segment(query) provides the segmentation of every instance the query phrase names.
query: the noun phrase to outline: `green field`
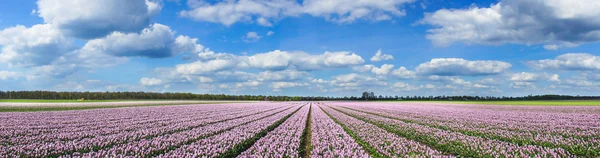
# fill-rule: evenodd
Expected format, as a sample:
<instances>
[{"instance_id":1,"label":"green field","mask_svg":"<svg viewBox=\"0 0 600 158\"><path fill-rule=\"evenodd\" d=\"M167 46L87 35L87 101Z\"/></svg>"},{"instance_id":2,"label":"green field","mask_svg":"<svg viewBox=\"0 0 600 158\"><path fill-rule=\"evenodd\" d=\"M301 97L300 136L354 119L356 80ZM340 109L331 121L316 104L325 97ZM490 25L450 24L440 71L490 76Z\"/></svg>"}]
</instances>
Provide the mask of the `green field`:
<instances>
[{"instance_id":1,"label":"green field","mask_svg":"<svg viewBox=\"0 0 600 158\"><path fill-rule=\"evenodd\" d=\"M555 101L380 101L383 102L392 102L396 103L407 102L424 102L437 103L460 104L474 104L497 105L516 105L539 106L600 106L600 100L557 100Z\"/></svg>"}]
</instances>

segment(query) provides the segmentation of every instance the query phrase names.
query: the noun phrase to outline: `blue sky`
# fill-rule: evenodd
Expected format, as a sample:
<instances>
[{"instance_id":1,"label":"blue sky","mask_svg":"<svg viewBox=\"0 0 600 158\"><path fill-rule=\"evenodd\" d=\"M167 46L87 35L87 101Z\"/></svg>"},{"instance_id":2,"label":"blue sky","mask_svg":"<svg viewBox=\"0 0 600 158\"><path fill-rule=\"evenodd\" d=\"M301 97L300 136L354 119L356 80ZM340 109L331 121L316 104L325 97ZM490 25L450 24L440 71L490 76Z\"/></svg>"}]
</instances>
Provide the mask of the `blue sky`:
<instances>
[{"instance_id":1,"label":"blue sky","mask_svg":"<svg viewBox=\"0 0 600 158\"><path fill-rule=\"evenodd\" d=\"M576 1L556 0L541 1L533 0L469 1L411 0L363 1L345 0L231 0L227 1L179 0L66 0L44 1L25 0L0 2L0 85L0 90L110 91L137 91L321 96L357 96L363 91L372 91L384 95L463 95L512 96L542 94L600 95L600 57L598 52L600 37L600 2L593 0Z\"/></svg>"}]
</instances>

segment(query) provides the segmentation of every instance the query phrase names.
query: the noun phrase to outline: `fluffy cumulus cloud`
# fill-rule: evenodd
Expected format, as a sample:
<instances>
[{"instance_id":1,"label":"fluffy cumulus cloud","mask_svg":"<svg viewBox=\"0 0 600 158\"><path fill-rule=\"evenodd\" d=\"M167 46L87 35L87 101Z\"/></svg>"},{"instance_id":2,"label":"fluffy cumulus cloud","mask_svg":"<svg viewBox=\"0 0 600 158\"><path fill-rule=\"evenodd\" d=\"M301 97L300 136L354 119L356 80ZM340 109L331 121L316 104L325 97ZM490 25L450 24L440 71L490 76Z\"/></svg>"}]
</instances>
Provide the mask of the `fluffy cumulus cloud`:
<instances>
[{"instance_id":1,"label":"fluffy cumulus cloud","mask_svg":"<svg viewBox=\"0 0 600 158\"><path fill-rule=\"evenodd\" d=\"M273 82L271 86L274 90L275 91L280 91L281 89L290 88L306 86L310 85L308 83L304 83L290 82Z\"/></svg>"},{"instance_id":2,"label":"fluffy cumulus cloud","mask_svg":"<svg viewBox=\"0 0 600 158\"><path fill-rule=\"evenodd\" d=\"M417 87L404 82L396 82L391 86L393 87L395 91L408 91L417 90L421 88L419 87ZM431 86L433 86L432 84Z\"/></svg>"},{"instance_id":3,"label":"fluffy cumulus cloud","mask_svg":"<svg viewBox=\"0 0 600 158\"><path fill-rule=\"evenodd\" d=\"M362 74L351 73L349 74L345 74L334 76L333 76L331 82L330 80L330 85L337 87L338 87L337 90L361 90L366 88L367 87L376 87L388 85L388 83L387 82L377 78Z\"/></svg>"},{"instance_id":4,"label":"fluffy cumulus cloud","mask_svg":"<svg viewBox=\"0 0 600 158\"><path fill-rule=\"evenodd\" d=\"M520 72L522 73L516 73L509 76L508 80L512 82L509 85L510 88L521 89L526 89L524 88L532 89L536 89L540 87L536 86L542 83L548 83L548 82L556 84L563 85L571 80L571 79L566 80L566 82L562 82L560 78L560 75L556 74L538 73ZM549 86L553 88L554 85Z\"/></svg>"},{"instance_id":5,"label":"fluffy cumulus cloud","mask_svg":"<svg viewBox=\"0 0 600 158\"><path fill-rule=\"evenodd\" d=\"M187 5L192 9L179 12L179 16L186 17L200 21L204 21L218 23L228 26L238 22L255 23L264 26L272 26L273 23L283 18L297 16L305 14L311 15L317 17L324 17L326 20L338 23L351 23L359 19L364 19L374 21L390 20L394 17L405 16L405 11L401 9L402 5L413 2L415 0L397 0L375 1L332 0L325 1L317 0L304 0L301 5L298 1L292 0L234 0L215 2L209 2L201 0L190 0Z\"/></svg>"},{"instance_id":6,"label":"fluffy cumulus cloud","mask_svg":"<svg viewBox=\"0 0 600 158\"><path fill-rule=\"evenodd\" d=\"M263 81L294 81L304 79L311 75L307 72L291 70L286 70L284 71L274 71L276 72L270 71L260 72L258 75L258 80Z\"/></svg>"},{"instance_id":7,"label":"fluffy cumulus cloud","mask_svg":"<svg viewBox=\"0 0 600 158\"><path fill-rule=\"evenodd\" d=\"M498 74L503 72L512 66L510 63L502 62L501 61L483 60L471 61L459 58L436 58L428 62L420 64L416 69L417 73L427 75L452 76L478 76L493 75Z\"/></svg>"},{"instance_id":8,"label":"fluffy cumulus cloud","mask_svg":"<svg viewBox=\"0 0 600 158\"><path fill-rule=\"evenodd\" d=\"M92 51L109 54L115 56L129 57L133 56L137 56L155 58L160 58L173 56L182 52L193 52L204 49L201 45L196 44L197 40L189 37L180 35L176 37L174 32L167 26L160 24L154 24L147 28L143 29L140 33L127 33L115 32L103 38L91 40L83 47L83 51Z\"/></svg>"},{"instance_id":9,"label":"fluffy cumulus cloud","mask_svg":"<svg viewBox=\"0 0 600 158\"><path fill-rule=\"evenodd\" d=\"M152 78L148 78L144 77L140 80L140 84L146 86L154 86L163 84L163 81L160 79Z\"/></svg>"},{"instance_id":10,"label":"fluffy cumulus cloud","mask_svg":"<svg viewBox=\"0 0 600 158\"><path fill-rule=\"evenodd\" d=\"M0 45L2 49L0 53L0 61L3 63L7 63L9 66L24 67L38 66L51 64L51 62L66 53L74 49L73 41L64 36L60 30L56 29L53 25L47 24L38 24L28 28L21 25L0 30Z\"/></svg>"},{"instance_id":11,"label":"fluffy cumulus cloud","mask_svg":"<svg viewBox=\"0 0 600 158\"><path fill-rule=\"evenodd\" d=\"M386 64L385 64L380 67L375 67L371 70L373 74L377 75L378 76L388 75L392 70L394 67L394 65Z\"/></svg>"},{"instance_id":12,"label":"fluffy cumulus cloud","mask_svg":"<svg viewBox=\"0 0 600 158\"><path fill-rule=\"evenodd\" d=\"M392 71L392 75L397 78L404 79L408 79L415 78L416 76L416 72L408 70L406 67L401 67Z\"/></svg>"},{"instance_id":13,"label":"fluffy cumulus cloud","mask_svg":"<svg viewBox=\"0 0 600 158\"><path fill-rule=\"evenodd\" d=\"M130 0L126 1L118 0L40 0L37 2L39 15L47 23L51 24L64 31L71 36L87 39L101 37L109 34L115 31L124 32L136 32L144 28L150 24L151 18L159 13L162 7L159 3L152 0Z\"/></svg>"},{"instance_id":14,"label":"fluffy cumulus cloud","mask_svg":"<svg viewBox=\"0 0 600 158\"><path fill-rule=\"evenodd\" d=\"M374 62L382 61L387 60L391 60L395 58L391 55L387 54L383 54L381 50L382 49L378 50L374 56L373 57L372 56L370 60Z\"/></svg>"},{"instance_id":15,"label":"fluffy cumulus cloud","mask_svg":"<svg viewBox=\"0 0 600 158\"><path fill-rule=\"evenodd\" d=\"M247 42L255 42L261 39L262 37L263 36L259 36L258 33L254 32L248 32L243 38L244 41Z\"/></svg>"},{"instance_id":16,"label":"fluffy cumulus cloud","mask_svg":"<svg viewBox=\"0 0 600 158\"><path fill-rule=\"evenodd\" d=\"M465 80L461 78L452 76L441 76L433 75L428 77L428 80L433 81L445 83L446 84L445 86L447 87L443 87L441 88L461 89L480 88L495 88L495 87L477 83L474 83L470 81Z\"/></svg>"},{"instance_id":17,"label":"fluffy cumulus cloud","mask_svg":"<svg viewBox=\"0 0 600 158\"><path fill-rule=\"evenodd\" d=\"M362 72L370 72L378 76L383 76L387 75L391 72L394 67L394 65L388 64L384 64L380 67L378 67L374 65L371 65L355 66L351 68L355 71Z\"/></svg>"},{"instance_id":18,"label":"fluffy cumulus cloud","mask_svg":"<svg viewBox=\"0 0 600 158\"><path fill-rule=\"evenodd\" d=\"M600 56L596 56L591 54L583 53L570 53L564 54L559 56L554 59L548 59L533 61L529 61L525 63L531 67L536 69L557 70L569 70L592 71L600 71Z\"/></svg>"},{"instance_id":19,"label":"fluffy cumulus cloud","mask_svg":"<svg viewBox=\"0 0 600 158\"><path fill-rule=\"evenodd\" d=\"M193 9L190 10L182 11L178 14L183 17L187 17L195 20L219 23L228 26L238 22L255 22L264 26L271 26L269 19L275 19L284 16L293 16L298 15L301 11L299 4L296 3L296 1L286 0L268 1L270 0L241 0L225 1L212 3L201 0L190 0L187 5Z\"/></svg>"},{"instance_id":20,"label":"fluffy cumulus cloud","mask_svg":"<svg viewBox=\"0 0 600 158\"><path fill-rule=\"evenodd\" d=\"M542 81L544 80L557 82L560 81L559 76L558 74L548 75L550 74L540 73L536 73L520 72L522 73L518 73L512 74L510 78L509 79L510 81L521 82L533 82Z\"/></svg>"},{"instance_id":21,"label":"fluffy cumulus cloud","mask_svg":"<svg viewBox=\"0 0 600 158\"><path fill-rule=\"evenodd\" d=\"M556 49L560 46L569 46L589 42L595 42L600 40L600 20L596 17L600 16L600 2L596 0L580 0L576 1L566 0L503 0L488 7L480 7L474 6L464 9L442 9L432 13L427 13L420 23L427 24L434 26L435 28L428 30L427 38L433 41L434 44L444 46L457 42L463 42L469 44L502 44L506 43L525 44L546 44L545 49Z\"/></svg>"},{"instance_id":22,"label":"fluffy cumulus cloud","mask_svg":"<svg viewBox=\"0 0 600 158\"><path fill-rule=\"evenodd\" d=\"M314 16L324 17L328 20L340 23L350 23L358 19L368 19L374 21L391 20L392 17L403 16L406 14L404 10L400 9L402 5L413 2L415 0L396 0L374 1L337 0L330 0L326 1L320 0L305 0L303 3L303 10L304 12Z\"/></svg>"},{"instance_id":23,"label":"fluffy cumulus cloud","mask_svg":"<svg viewBox=\"0 0 600 158\"><path fill-rule=\"evenodd\" d=\"M237 68L241 69L248 68L253 68L265 70L278 71L289 69L304 71L308 71L332 68L338 68L347 67L364 63L363 58L351 52L325 52L324 54L314 55L303 52L291 52L277 50L269 52L256 54L251 56L240 56L224 53L215 53L211 51L206 51L199 53L201 60L191 63L176 65L176 72L183 74L199 74L215 72Z\"/></svg>"}]
</instances>

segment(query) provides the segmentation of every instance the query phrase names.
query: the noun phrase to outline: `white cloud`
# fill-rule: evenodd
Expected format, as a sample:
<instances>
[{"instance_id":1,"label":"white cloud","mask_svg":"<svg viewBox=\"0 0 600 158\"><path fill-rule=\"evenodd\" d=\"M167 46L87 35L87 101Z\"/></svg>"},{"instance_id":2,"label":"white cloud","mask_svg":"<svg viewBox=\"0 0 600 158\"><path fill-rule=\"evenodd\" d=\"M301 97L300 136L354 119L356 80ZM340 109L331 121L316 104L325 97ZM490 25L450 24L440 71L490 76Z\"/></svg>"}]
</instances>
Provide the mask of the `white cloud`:
<instances>
[{"instance_id":1,"label":"white cloud","mask_svg":"<svg viewBox=\"0 0 600 158\"><path fill-rule=\"evenodd\" d=\"M162 7L159 3L147 0L130 0L126 1L118 0L39 0L37 3L39 16L43 18L45 22L54 25L64 31L69 35L76 37L87 39L101 37L109 34L114 31L125 32L136 32L144 28L150 23L150 19L159 13Z\"/></svg>"},{"instance_id":2,"label":"white cloud","mask_svg":"<svg viewBox=\"0 0 600 158\"><path fill-rule=\"evenodd\" d=\"M316 61L322 58L324 59L323 64L324 66L333 67L344 67L350 65L356 65L364 63L364 60L359 56L353 53L343 51L339 52L330 52L326 51L322 56L312 57L316 59L310 60L311 61Z\"/></svg>"},{"instance_id":3,"label":"white cloud","mask_svg":"<svg viewBox=\"0 0 600 158\"><path fill-rule=\"evenodd\" d=\"M574 77L570 78L564 80L566 81L559 83L562 85L566 88L571 89L579 89L577 90L584 89L596 89L600 88L600 82L592 81L591 81L584 77Z\"/></svg>"},{"instance_id":4,"label":"white cloud","mask_svg":"<svg viewBox=\"0 0 600 158\"><path fill-rule=\"evenodd\" d=\"M385 64L380 67L377 67L373 65L369 65L357 66L352 67L353 70L359 72L370 72L378 76L378 77L391 76L395 78L406 79L416 78L416 73L413 71L408 70L406 67L401 67L397 69L394 70L394 65L389 64Z\"/></svg>"},{"instance_id":5,"label":"white cloud","mask_svg":"<svg viewBox=\"0 0 600 158\"><path fill-rule=\"evenodd\" d=\"M376 66L372 65L364 65L360 66L355 66L351 68L355 71L362 72L366 72L370 71L374 68L376 68Z\"/></svg>"},{"instance_id":6,"label":"white cloud","mask_svg":"<svg viewBox=\"0 0 600 158\"><path fill-rule=\"evenodd\" d=\"M392 71L392 70L394 66L395 65L385 64L380 67L382 68L375 67L372 69L372 73L377 75L378 76L382 76L386 75Z\"/></svg>"},{"instance_id":7,"label":"white cloud","mask_svg":"<svg viewBox=\"0 0 600 158\"><path fill-rule=\"evenodd\" d=\"M251 56L240 56L224 53L216 53L209 51L199 53L199 57L203 60L190 63L177 65L176 71L183 74L199 74L227 70L235 68L242 69L249 68L253 68L265 70L278 71L289 69L301 71L308 71L325 69L330 68L339 68L362 64L364 61L361 57L353 53L347 52L326 52L323 54L313 55L303 52L291 52L277 50L269 52L256 54Z\"/></svg>"},{"instance_id":8,"label":"white cloud","mask_svg":"<svg viewBox=\"0 0 600 158\"><path fill-rule=\"evenodd\" d=\"M540 76L540 75L532 73L522 72L521 73L513 74L510 78L511 81L529 82L533 82L539 80Z\"/></svg>"},{"instance_id":9,"label":"white cloud","mask_svg":"<svg viewBox=\"0 0 600 158\"><path fill-rule=\"evenodd\" d=\"M530 82L514 82L510 84L509 87L517 89L536 89L537 87L534 83Z\"/></svg>"},{"instance_id":10,"label":"white cloud","mask_svg":"<svg viewBox=\"0 0 600 158\"><path fill-rule=\"evenodd\" d=\"M266 26L272 26L272 22L288 17L292 17L307 14L317 17L323 17L327 20L337 23L351 23L357 20L362 19L372 21L377 21L390 20L394 17L405 16L405 11L400 9L402 5L413 2L415 0L398 0L376 1L362 1L358 2L350 0L331 0L327 1L313 0L309 0L303 1L301 5L297 1L291 0L280 0L276 1L268 0L237 0L217 2L213 3L196 0L189 0L188 5L192 10L181 11L178 15L200 21L204 21L218 23L228 26L238 22L243 22L247 23L256 21L259 25Z\"/></svg>"},{"instance_id":11,"label":"white cloud","mask_svg":"<svg viewBox=\"0 0 600 158\"><path fill-rule=\"evenodd\" d=\"M258 75L258 80L263 81L291 81L303 79L309 76L309 73L301 71L287 70L283 71L274 71L276 72L270 71L260 72Z\"/></svg>"},{"instance_id":12,"label":"white cloud","mask_svg":"<svg viewBox=\"0 0 600 158\"><path fill-rule=\"evenodd\" d=\"M395 82L392 86L395 91L407 91L418 90L419 88L420 87L416 87L411 85L407 83L401 82ZM435 87L433 85L429 85L430 89L431 88ZM434 87L431 87L432 86Z\"/></svg>"},{"instance_id":13,"label":"white cloud","mask_svg":"<svg viewBox=\"0 0 600 158\"><path fill-rule=\"evenodd\" d=\"M285 0L281 1L246 0L240 0L217 2L213 4L203 1L195 1L193 0L188 2L188 6L192 8L191 10L183 11L179 12L179 16L186 17L199 21L204 21L218 23L228 26L238 22L250 22L256 20L258 24L264 25L268 23L268 19L273 19L285 16L293 16L299 13L300 6L294 1Z\"/></svg>"},{"instance_id":14,"label":"white cloud","mask_svg":"<svg viewBox=\"0 0 600 158\"><path fill-rule=\"evenodd\" d=\"M482 79L476 82L483 85L500 85L502 83L503 79L491 78L486 78Z\"/></svg>"},{"instance_id":15,"label":"white cloud","mask_svg":"<svg viewBox=\"0 0 600 158\"><path fill-rule=\"evenodd\" d=\"M554 44L546 44L548 45L544 45L543 48L547 50L558 50L559 48L559 46Z\"/></svg>"},{"instance_id":16,"label":"white cloud","mask_svg":"<svg viewBox=\"0 0 600 158\"><path fill-rule=\"evenodd\" d=\"M400 9L402 5L413 2L415 0L397 0L375 1L365 1L343 0L331 0L327 1L319 0L305 0L303 3L303 11L311 15L319 17L323 17L328 20L338 23L351 23L358 19L362 19L376 21L391 20L392 17L404 16L406 14L404 10Z\"/></svg>"},{"instance_id":17,"label":"white cloud","mask_svg":"<svg viewBox=\"0 0 600 158\"><path fill-rule=\"evenodd\" d=\"M559 76L558 74L554 74L552 75L544 73L536 73L520 72L522 73L518 73L512 74L510 78L509 79L510 81L519 82L528 82L547 81L558 82L560 81Z\"/></svg>"},{"instance_id":18,"label":"white cloud","mask_svg":"<svg viewBox=\"0 0 600 158\"><path fill-rule=\"evenodd\" d=\"M423 63L419 65L416 69L417 73L427 75L452 76L478 76L491 75L498 74L503 72L512 66L511 64L505 62L488 60L482 60L472 61L466 60L459 58L434 58L429 62Z\"/></svg>"},{"instance_id":19,"label":"white cloud","mask_svg":"<svg viewBox=\"0 0 600 158\"><path fill-rule=\"evenodd\" d=\"M428 30L427 38L433 41L435 45L446 46L456 42L463 42L469 44L501 44L508 43L525 44L529 45L534 44L550 44L548 48L559 48L551 45L571 46L575 44L590 42L595 42L600 40L600 20L598 20L600 3L595 0L581 0L577 1L565 0L503 0L488 7L480 7L472 6L466 9L441 9L433 13L426 13L425 18L420 21L420 23L433 25L435 28Z\"/></svg>"},{"instance_id":20,"label":"white cloud","mask_svg":"<svg viewBox=\"0 0 600 158\"><path fill-rule=\"evenodd\" d=\"M56 59L64 54L69 52L75 49L73 41L63 36L61 31L49 24L41 24L35 25L29 28L21 25L0 30L0 45L2 49L0 53L0 61L9 65L9 66L24 67L38 66L51 64Z\"/></svg>"},{"instance_id":21,"label":"white cloud","mask_svg":"<svg viewBox=\"0 0 600 158\"><path fill-rule=\"evenodd\" d=\"M570 53L564 54L559 56L554 59L548 59L533 61L529 61L525 63L531 67L536 69L559 70L569 70L592 71L600 71L600 56L596 56L591 54L583 53Z\"/></svg>"},{"instance_id":22,"label":"white cloud","mask_svg":"<svg viewBox=\"0 0 600 158\"><path fill-rule=\"evenodd\" d=\"M258 86L262 84L262 82L256 81L245 81L247 82L242 82L236 83L236 86L234 87L239 88L250 87L254 87Z\"/></svg>"},{"instance_id":23,"label":"white cloud","mask_svg":"<svg viewBox=\"0 0 600 158\"><path fill-rule=\"evenodd\" d=\"M306 83L289 82L273 82L271 86L274 89L280 89L291 88L296 87L307 86L310 84Z\"/></svg>"},{"instance_id":24,"label":"white cloud","mask_svg":"<svg viewBox=\"0 0 600 158\"><path fill-rule=\"evenodd\" d=\"M81 50L85 51L103 53L115 56L123 56L127 57L132 56L138 56L154 58L161 58L173 56L183 52L195 52L200 50L204 47L196 43L197 39L193 39L186 36L181 36L175 37L175 32L173 31L167 26L160 24L154 24L138 33L128 33L114 32L106 37L98 39L90 40Z\"/></svg>"},{"instance_id":25,"label":"white cloud","mask_svg":"<svg viewBox=\"0 0 600 158\"><path fill-rule=\"evenodd\" d=\"M379 86L383 86L388 85L388 83L384 81L382 81L376 78L365 75L358 74L354 73L349 73L351 74L345 74L334 76L332 77L332 81L330 81L330 84L334 86L341 87L345 87L346 90L352 89L356 90L361 89L363 89L367 87Z\"/></svg>"},{"instance_id":26,"label":"white cloud","mask_svg":"<svg viewBox=\"0 0 600 158\"><path fill-rule=\"evenodd\" d=\"M216 60L212 60L204 62L202 61L198 61L191 63L184 64L180 64L176 65L175 71L181 74L204 74L213 72L226 70L234 68L237 66L237 62L233 60L224 60L218 59Z\"/></svg>"},{"instance_id":27,"label":"white cloud","mask_svg":"<svg viewBox=\"0 0 600 158\"><path fill-rule=\"evenodd\" d=\"M140 80L140 84L146 86L154 86L163 84L163 81L160 79L152 78L148 78L144 77Z\"/></svg>"},{"instance_id":28,"label":"white cloud","mask_svg":"<svg viewBox=\"0 0 600 158\"><path fill-rule=\"evenodd\" d=\"M243 35L243 40L246 42L255 42L261 39L262 37L263 36L259 36L256 32L248 32L244 37Z\"/></svg>"},{"instance_id":29,"label":"white cloud","mask_svg":"<svg viewBox=\"0 0 600 158\"><path fill-rule=\"evenodd\" d=\"M0 71L0 80L16 79L20 77L21 75L22 74L18 72L4 71Z\"/></svg>"},{"instance_id":30,"label":"white cloud","mask_svg":"<svg viewBox=\"0 0 600 158\"><path fill-rule=\"evenodd\" d=\"M413 71L411 71L405 68L405 67L401 67L397 69L392 71L392 75L398 78L405 79L415 78L416 77L416 73Z\"/></svg>"},{"instance_id":31,"label":"white cloud","mask_svg":"<svg viewBox=\"0 0 600 158\"><path fill-rule=\"evenodd\" d=\"M457 77L445 76L441 76L433 75L426 78L429 79L431 81L435 81L439 82L446 83L446 87L445 88L457 89L461 89L480 88L496 88L493 86L476 83L470 82L472 81L467 81L461 78Z\"/></svg>"},{"instance_id":32,"label":"white cloud","mask_svg":"<svg viewBox=\"0 0 600 158\"><path fill-rule=\"evenodd\" d=\"M203 83L210 83L215 81L213 79L208 77L200 76L199 79L200 82Z\"/></svg>"},{"instance_id":33,"label":"white cloud","mask_svg":"<svg viewBox=\"0 0 600 158\"><path fill-rule=\"evenodd\" d=\"M554 82L560 82L560 78L558 77L561 77L557 74L554 74L550 76L548 80Z\"/></svg>"},{"instance_id":34,"label":"white cloud","mask_svg":"<svg viewBox=\"0 0 600 158\"><path fill-rule=\"evenodd\" d=\"M269 36L273 35L274 34L276 33L272 31L268 31L266 35Z\"/></svg>"},{"instance_id":35,"label":"white cloud","mask_svg":"<svg viewBox=\"0 0 600 158\"><path fill-rule=\"evenodd\" d=\"M267 18L261 17L257 19L257 23L260 25L270 27L274 25L266 19Z\"/></svg>"},{"instance_id":36,"label":"white cloud","mask_svg":"<svg viewBox=\"0 0 600 158\"><path fill-rule=\"evenodd\" d=\"M229 85L225 84L219 84L219 88L224 89L230 88L229 87Z\"/></svg>"},{"instance_id":37,"label":"white cloud","mask_svg":"<svg viewBox=\"0 0 600 158\"><path fill-rule=\"evenodd\" d=\"M374 62L389 60L393 60L395 58L391 55L387 54L383 54L380 48L376 53L370 60Z\"/></svg>"}]
</instances>

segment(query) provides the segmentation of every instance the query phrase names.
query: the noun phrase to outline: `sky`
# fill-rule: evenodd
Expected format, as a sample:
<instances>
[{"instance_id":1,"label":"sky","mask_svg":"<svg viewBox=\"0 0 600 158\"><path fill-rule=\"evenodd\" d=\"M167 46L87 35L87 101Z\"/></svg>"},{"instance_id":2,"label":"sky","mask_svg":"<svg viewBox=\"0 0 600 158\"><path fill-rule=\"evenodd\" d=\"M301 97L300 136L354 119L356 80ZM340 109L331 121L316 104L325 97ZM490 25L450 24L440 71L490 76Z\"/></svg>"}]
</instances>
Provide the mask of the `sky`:
<instances>
[{"instance_id":1,"label":"sky","mask_svg":"<svg viewBox=\"0 0 600 158\"><path fill-rule=\"evenodd\" d=\"M21 0L0 2L0 90L107 91L183 92L240 95L359 96L364 91L373 91L378 95L400 96L461 95L496 96L516 96L546 94L585 95L600 95L600 18L600 0L504 0L494 1L390 0L129 0Z\"/></svg>"}]
</instances>

